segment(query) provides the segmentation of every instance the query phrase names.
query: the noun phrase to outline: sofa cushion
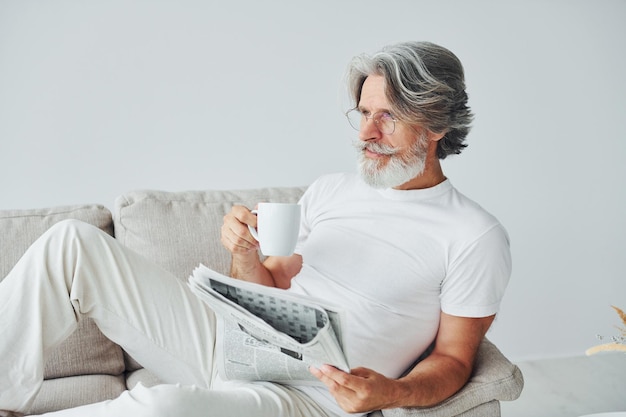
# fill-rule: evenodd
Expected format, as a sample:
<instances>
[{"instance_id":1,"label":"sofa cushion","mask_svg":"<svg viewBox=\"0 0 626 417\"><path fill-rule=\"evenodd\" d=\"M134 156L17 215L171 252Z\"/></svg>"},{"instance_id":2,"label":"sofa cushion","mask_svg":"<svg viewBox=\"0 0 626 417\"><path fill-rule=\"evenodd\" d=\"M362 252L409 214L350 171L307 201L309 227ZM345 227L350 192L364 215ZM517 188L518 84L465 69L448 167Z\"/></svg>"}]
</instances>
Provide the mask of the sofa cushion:
<instances>
[{"instance_id":1,"label":"sofa cushion","mask_svg":"<svg viewBox=\"0 0 626 417\"><path fill-rule=\"evenodd\" d=\"M150 387L161 384L162 382L159 378L145 368L141 368L127 373L126 376L126 386L128 390L132 390L139 383L146 387Z\"/></svg>"},{"instance_id":2,"label":"sofa cushion","mask_svg":"<svg viewBox=\"0 0 626 417\"><path fill-rule=\"evenodd\" d=\"M459 414L452 414L458 410L453 408L449 410L441 408L438 409L437 414L433 414L433 416L444 417L501 417L501 411L500 402L497 400L493 400L486 403L481 404ZM410 408L406 409L399 409L401 413L393 415L401 415L405 417L417 417L425 415L415 410L418 410L414 408ZM377 411L368 415L368 417L384 417L384 415L381 411Z\"/></svg>"},{"instance_id":3,"label":"sofa cushion","mask_svg":"<svg viewBox=\"0 0 626 417\"><path fill-rule=\"evenodd\" d=\"M4 278L31 244L51 226L59 221L67 219L78 219L94 225L112 235L113 231L112 218L109 210L99 205L83 205L27 210L8 210L0 211L0 280ZM55 378L72 375L95 374L103 374L118 375L124 371L123 353L120 348L102 335L91 319L80 319L78 330L52 352L45 366L45 378Z\"/></svg>"},{"instance_id":4,"label":"sofa cushion","mask_svg":"<svg viewBox=\"0 0 626 417\"><path fill-rule=\"evenodd\" d=\"M111 219L111 213L105 207L98 205L83 205L79 206L72 206L41 209L17 210L0 210L0 248L2 255L0 259L0 280L5 277L29 246L42 234L54 224L64 219L77 219L93 224L113 236L113 225Z\"/></svg>"},{"instance_id":5,"label":"sofa cushion","mask_svg":"<svg viewBox=\"0 0 626 417\"><path fill-rule=\"evenodd\" d=\"M224 216L236 203L252 208L259 202L297 202L304 191L303 187L278 187L249 190L229 191L188 191L184 192L140 191L126 193L116 199L114 212L115 237L126 246L153 260L182 280L186 280L197 265L203 263L220 272L227 273L230 268L230 254L220 243L220 231Z\"/></svg>"},{"instance_id":6,"label":"sofa cushion","mask_svg":"<svg viewBox=\"0 0 626 417\"><path fill-rule=\"evenodd\" d=\"M93 374L101 374L118 375L124 373L125 367L123 353L120 347L109 340L100 332L93 320L86 318L79 319L78 329L64 341L62 345L52 351L46 361L44 373L46 379Z\"/></svg>"},{"instance_id":7,"label":"sofa cushion","mask_svg":"<svg viewBox=\"0 0 626 417\"><path fill-rule=\"evenodd\" d=\"M124 374L115 376L109 375L86 375L46 380L43 385L38 395L28 411L27 415L35 415L107 400L116 398L122 394L126 388Z\"/></svg>"}]
</instances>

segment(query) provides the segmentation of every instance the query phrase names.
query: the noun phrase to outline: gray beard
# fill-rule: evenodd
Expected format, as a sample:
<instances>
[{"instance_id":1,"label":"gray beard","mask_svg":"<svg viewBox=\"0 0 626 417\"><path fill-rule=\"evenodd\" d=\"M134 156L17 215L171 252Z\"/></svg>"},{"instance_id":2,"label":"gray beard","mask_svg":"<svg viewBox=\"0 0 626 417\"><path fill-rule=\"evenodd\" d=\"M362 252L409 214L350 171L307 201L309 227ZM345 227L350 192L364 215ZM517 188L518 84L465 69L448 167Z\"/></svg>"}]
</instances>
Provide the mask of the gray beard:
<instances>
[{"instance_id":1,"label":"gray beard","mask_svg":"<svg viewBox=\"0 0 626 417\"><path fill-rule=\"evenodd\" d=\"M401 154L399 150L391 146L374 142L355 141L354 146L359 152L358 154L357 167L360 175L366 183L375 188L391 188L399 186L422 174L425 168L428 142L426 134L421 134L408 150ZM383 161L367 158L365 155L365 149L381 154L390 156Z\"/></svg>"}]
</instances>

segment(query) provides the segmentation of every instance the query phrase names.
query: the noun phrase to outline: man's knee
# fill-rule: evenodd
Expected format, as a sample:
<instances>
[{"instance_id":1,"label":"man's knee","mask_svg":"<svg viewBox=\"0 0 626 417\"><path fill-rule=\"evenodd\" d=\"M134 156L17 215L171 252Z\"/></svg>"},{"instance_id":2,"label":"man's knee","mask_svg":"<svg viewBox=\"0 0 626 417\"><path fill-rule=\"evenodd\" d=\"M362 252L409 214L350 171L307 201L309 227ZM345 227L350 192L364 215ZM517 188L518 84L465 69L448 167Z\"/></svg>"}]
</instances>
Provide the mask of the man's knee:
<instances>
[{"instance_id":1,"label":"man's knee","mask_svg":"<svg viewBox=\"0 0 626 417\"><path fill-rule=\"evenodd\" d=\"M81 220L73 219L66 219L58 222L51 226L48 232L55 234L59 234L83 232L89 233L95 230L99 230L94 226Z\"/></svg>"},{"instance_id":2,"label":"man's knee","mask_svg":"<svg viewBox=\"0 0 626 417\"><path fill-rule=\"evenodd\" d=\"M66 219L58 222L51 226L46 233L42 236L46 240L59 243L65 245L69 243L79 242L83 243L98 239L107 234L97 227L83 221L74 219Z\"/></svg>"}]
</instances>

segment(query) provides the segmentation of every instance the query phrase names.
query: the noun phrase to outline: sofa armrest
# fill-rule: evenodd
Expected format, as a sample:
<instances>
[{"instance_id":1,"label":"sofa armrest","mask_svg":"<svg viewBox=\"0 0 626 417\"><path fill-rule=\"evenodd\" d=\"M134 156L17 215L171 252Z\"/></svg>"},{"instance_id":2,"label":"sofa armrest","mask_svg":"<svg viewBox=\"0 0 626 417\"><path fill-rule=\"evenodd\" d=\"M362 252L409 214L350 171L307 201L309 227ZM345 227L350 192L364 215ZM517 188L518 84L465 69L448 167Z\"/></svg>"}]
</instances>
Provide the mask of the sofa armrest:
<instances>
[{"instance_id":1,"label":"sofa armrest","mask_svg":"<svg viewBox=\"0 0 626 417\"><path fill-rule=\"evenodd\" d=\"M520 369L506 358L495 345L485 338L479 348L473 373L467 384L454 395L435 406L426 408L417 407L411 408L401 408L382 410L383 417L441 417L464 416L467 412L484 404L496 401L511 401L518 398L523 388L523 377ZM500 416L499 407L498 412L484 416Z\"/></svg>"}]
</instances>

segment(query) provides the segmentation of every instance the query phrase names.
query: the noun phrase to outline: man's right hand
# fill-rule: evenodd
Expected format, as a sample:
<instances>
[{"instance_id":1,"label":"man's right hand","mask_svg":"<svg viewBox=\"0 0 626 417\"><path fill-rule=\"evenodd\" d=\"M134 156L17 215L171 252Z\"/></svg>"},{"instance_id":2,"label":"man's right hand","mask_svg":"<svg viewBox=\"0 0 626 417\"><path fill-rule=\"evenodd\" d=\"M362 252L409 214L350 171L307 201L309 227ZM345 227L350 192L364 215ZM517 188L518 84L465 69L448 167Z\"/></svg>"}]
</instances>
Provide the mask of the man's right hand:
<instances>
[{"instance_id":1,"label":"man's right hand","mask_svg":"<svg viewBox=\"0 0 626 417\"><path fill-rule=\"evenodd\" d=\"M232 263L230 273L231 277L270 286L282 288L289 288L291 279L302 269L302 256L295 254L288 257L268 257L262 264L258 254L259 244L250 233L248 226L257 227L257 217L247 208L243 206L233 206L230 212L224 216L221 232L221 243L232 253Z\"/></svg>"},{"instance_id":2,"label":"man's right hand","mask_svg":"<svg viewBox=\"0 0 626 417\"><path fill-rule=\"evenodd\" d=\"M247 207L236 205L232 207L231 211L224 216L221 231L221 243L230 251L233 256L248 258L253 255L258 257L257 252L259 246L258 242L251 234L247 226L256 227L257 223L257 218Z\"/></svg>"},{"instance_id":3,"label":"man's right hand","mask_svg":"<svg viewBox=\"0 0 626 417\"><path fill-rule=\"evenodd\" d=\"M269 286L274 286L276 285L270 271L265 268L261 262L258 251L259 245L249 231L248 226L256 227L257 223L257 217L247 208L243 206L233 206L230 212L224 216L221 232L221 243L231 252L232 258L232 262L230 272L230 276L234 278Z\"/></svg>"}]
</instances>

